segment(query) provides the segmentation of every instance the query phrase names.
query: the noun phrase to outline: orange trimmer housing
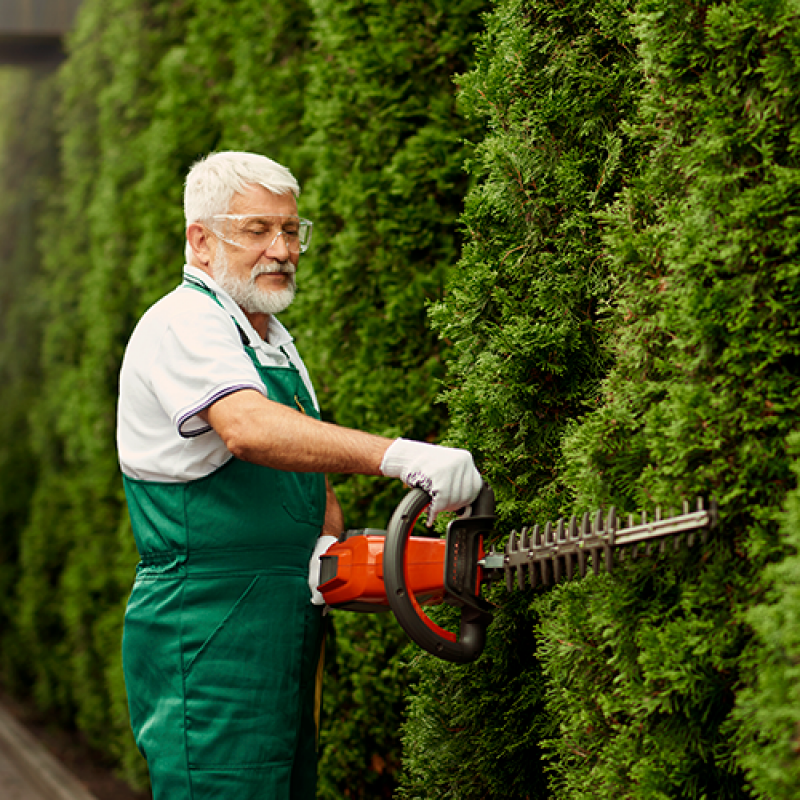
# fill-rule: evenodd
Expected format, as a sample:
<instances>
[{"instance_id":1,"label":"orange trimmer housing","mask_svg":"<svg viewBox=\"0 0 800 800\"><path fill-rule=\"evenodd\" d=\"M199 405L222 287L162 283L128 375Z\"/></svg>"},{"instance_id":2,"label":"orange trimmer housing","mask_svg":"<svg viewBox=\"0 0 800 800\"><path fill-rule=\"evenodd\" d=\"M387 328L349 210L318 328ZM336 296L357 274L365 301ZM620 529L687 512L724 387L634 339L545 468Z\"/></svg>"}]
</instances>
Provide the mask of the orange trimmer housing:
<instances>
[{"instance_id":1,"label":"orange trimmer housing","mask_svg":"<svg viewBox=\"0 0 800 800\"><path fill-rule=\"evenodd\" d=\"M390 609L384 584L383 563L385 540L385 531L377 529L347 530L321 557L320 583L319 589L330 607L362 612L384 612ZM429 605L438 604L444 601L444 567L446 556L446 539L420 536L411 536L408 543L409 588L419 603Z\"/></svg>"},{"instance_id":2,"label":"orange trimmer housing","mask_svg":"<svg viewBox=\"0 0 800 800\"><path fill-rule=\"evenodd\" d=\"M462 664L475 660L482 652L486 639L486 629L492 618L493 606L481 597L481 586L486 578L484 536L491 534L495 520L495 501L491 487L484 483L472 504L448 524L446 538L411 535L419 519L433 499L421 488L413 488L397 506L386 530L364 529L347 531L321 556L319 589L329 607L361 612L392 611L399 624L417 645L440 658ZM441 627L423 611L423 606L437 605L443 602L460 608L458 634Z\"/></svg>"}]
</instances>

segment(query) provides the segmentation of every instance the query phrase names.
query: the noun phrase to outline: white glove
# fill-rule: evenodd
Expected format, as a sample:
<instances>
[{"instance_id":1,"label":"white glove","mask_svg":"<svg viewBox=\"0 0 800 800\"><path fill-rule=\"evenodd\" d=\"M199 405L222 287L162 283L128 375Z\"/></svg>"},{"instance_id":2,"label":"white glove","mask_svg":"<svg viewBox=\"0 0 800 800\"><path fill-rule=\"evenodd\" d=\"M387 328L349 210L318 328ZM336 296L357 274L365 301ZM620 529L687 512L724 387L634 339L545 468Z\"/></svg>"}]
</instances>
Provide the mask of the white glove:
<instances>
[{"instance_id":1,"label":"white glove","mask_svg":"<svg viewBox=\"0 0 800 800\"><path fill-rule=\"evenodd\" d=\"M409 486L423 489L431 496L432 502L427 525L432 525L436 515L441 512L457 510L471 504L477 496L482 485L482 479L474 465L471 454L465 450L440 446L399 438L390 445L383 457L381 469L384 476L399 478Z\"/></svg>"},{"instance_id":2,"label":"white glove","mask_svg":"<svg viewBox=\"0 0 800 800\"><path fill-rule=\"evenodd\" d=\"M311 593L311 602L315 605L324 605L325 601L322 593L318 590L320 575L321 563L320 558L332 545L338 541L337 537L329 535L324 535L319 537L316 544L309 563L309 571L308 582Z\"/></svg>"}]
</instances>

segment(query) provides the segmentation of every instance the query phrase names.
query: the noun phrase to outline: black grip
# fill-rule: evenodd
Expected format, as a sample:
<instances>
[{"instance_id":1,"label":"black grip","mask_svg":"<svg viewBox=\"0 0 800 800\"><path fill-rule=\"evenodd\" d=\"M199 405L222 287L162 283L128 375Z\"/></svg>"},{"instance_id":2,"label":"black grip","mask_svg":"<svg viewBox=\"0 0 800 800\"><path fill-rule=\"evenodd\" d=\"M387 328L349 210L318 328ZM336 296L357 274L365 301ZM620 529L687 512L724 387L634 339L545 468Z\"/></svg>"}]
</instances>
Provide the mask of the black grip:
<instances>
[{"instance_id":1,"label":"black grip","mask_svg":"<svg viewBox=\"0 0 800 800\"><path fill-rule=\"evenodd\" d=\"M388 602L400 625L414 642L434 656L456 663L469 663L479 656L485 645L486 629L492 618L488 604L477 597L474 585L460 597L447 595L447 600L461 607L459 637L435 624L426 614L407 587L406 572L407 568L406 555L408 541L417 520L431 502L429 495L421 489L413 489L400 503L394 513L387 529L384 551L383 572ZM487 520L494 521L494 503L490 488L485 485L472 507L473 516L478 509L483 522L481 532L492 525ZM453 571L454 566L451 562L450 527L448 533L448 556L444 572ZM474 567L477 572L477 560ZM471 550L471 555L478 551Z\"/></svg>"}]
</instances>

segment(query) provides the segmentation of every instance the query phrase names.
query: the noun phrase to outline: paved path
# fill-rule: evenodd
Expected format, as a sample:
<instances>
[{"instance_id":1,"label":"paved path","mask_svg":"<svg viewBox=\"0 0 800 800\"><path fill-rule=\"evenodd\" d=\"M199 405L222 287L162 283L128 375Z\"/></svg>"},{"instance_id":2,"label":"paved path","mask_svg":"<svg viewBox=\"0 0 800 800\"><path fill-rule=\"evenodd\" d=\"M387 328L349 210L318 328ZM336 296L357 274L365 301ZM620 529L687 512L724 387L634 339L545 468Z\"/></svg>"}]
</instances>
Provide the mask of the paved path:
<instances>
[{"instance_id":1,"label":"paved path","mask_svg":"<svg viewBox=\"0 0 800 800\"><path fill-rule=\"evenodd\" d=\"M6 711L0 706L0 800L97 800L94 796L73 776L22 726Z\"/></svg>"},{"instance_id":2,"label":"paved path","mask_svg":"<svg viewBox=\"0 0 800 800\"><path fill-rule=\"evenodd\" d=\"M0 751L0 796L5 800L47 800L45 795L40 792L35 786L32 787L27 775L20 769L3 747Z\"/></svg>"}]
</instances>

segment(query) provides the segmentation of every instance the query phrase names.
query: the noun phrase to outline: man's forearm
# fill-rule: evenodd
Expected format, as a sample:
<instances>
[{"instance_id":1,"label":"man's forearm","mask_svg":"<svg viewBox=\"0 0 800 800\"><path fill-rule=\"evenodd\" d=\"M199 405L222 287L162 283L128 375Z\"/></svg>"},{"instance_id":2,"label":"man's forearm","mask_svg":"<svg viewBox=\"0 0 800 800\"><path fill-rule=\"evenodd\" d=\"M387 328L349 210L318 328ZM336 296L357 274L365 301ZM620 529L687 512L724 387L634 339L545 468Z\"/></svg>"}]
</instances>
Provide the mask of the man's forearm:
<instances>
[{"instance_id":1,"label":"man's forearm","mask_svg":"<svg viewBox=\"0 0 800 800\"><path fill-rule=\"evenodd\" d=\"M322 535L330 535L338 537L344 530L344 520L342 510L335 493L326 475L326 509L322 532Z\"/></svg>"},{"instance_id":2,"label":"man's forearm","mask_svg":"<svg viewBox=\"0 0 800 800\"><path fill-rule=\"evenodd\" d=\"M230 451L239 459L286 471L380 475L383 455L393 440L319 421L264 397L254 390L241 390L220 399L201 414L221 437Z\"/></svg>"}]
</instances>

